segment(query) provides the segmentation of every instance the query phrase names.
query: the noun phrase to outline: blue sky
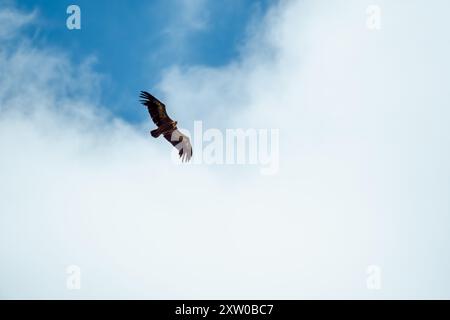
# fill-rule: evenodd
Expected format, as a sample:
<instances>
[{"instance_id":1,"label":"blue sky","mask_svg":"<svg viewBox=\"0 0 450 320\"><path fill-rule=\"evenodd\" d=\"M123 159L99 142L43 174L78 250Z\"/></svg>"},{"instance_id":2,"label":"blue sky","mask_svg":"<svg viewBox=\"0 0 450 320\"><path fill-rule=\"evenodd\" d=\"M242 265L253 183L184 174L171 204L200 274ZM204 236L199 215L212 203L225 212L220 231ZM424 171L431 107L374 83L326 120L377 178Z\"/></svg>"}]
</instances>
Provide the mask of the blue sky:
<instances>
[{"instance_id":1,"label":"blue sky","mask_svg":"<svg viewBox=\"0 0 450 320\"><path fill-rule=\"evenodd\" d=\"M191 1L177 0L166 0L96 1L82 0L74 2L68 1L35 0L37 1L17 1L17 7L27 11L37 9L40 16L39 23L28 29L36 44L48 46L54 45L70 52L72 61L81 62L88 57L94 56L97 60L93 68L103 75L101 98L103 104L117 115L131 122L142 120L143 115L130 106L136 101L138 92L143 89L159 93L155 86L161 79L162 73L172 66L198 65L211 66L225 65L239 55L239 50L246 37L248 26L262 17L268 8L270 1L266 0ZM72 2L80 6L82 18L82 30L69 31L65 25L67 16L66 9Z\"/></svg>"}]
</instances>

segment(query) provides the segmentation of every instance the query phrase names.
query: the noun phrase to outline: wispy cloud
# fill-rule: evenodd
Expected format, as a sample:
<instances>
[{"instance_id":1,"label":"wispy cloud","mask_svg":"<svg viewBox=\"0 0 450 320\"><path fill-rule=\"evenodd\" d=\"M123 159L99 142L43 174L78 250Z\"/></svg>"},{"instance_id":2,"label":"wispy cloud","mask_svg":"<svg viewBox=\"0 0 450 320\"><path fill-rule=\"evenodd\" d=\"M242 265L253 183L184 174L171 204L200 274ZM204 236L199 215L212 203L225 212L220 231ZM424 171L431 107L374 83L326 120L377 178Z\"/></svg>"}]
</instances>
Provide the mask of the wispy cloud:
<instances>
[{"instance_id":1,"label":"wispy cloud","mask_svg":"<svg viewBox=\"0 0 450 320\"><path fill-rule=\"evenodd\" d=\"M165 39L165 50L173 54L175 52L184 53L188 50L191 37L207 29L209 21L209 6L208 1L202 0L195 0L191 1L183 0L174 0L166 3L166 5L170 10L163 19L165 23L164 24L163 32Z\"/></svg>"},{"instance_id":2,"label":"wispy cloud","mask_svg":"<svg viewBox=\"0 0 450 320\"><path fill-rule=\"evenodd\" d=\"M0 40L4 41L6 39L10 39L15 37L17 33L21 30L21 28L28 24L34 20L36 16L36 12L33 12L25 14L19 11L12 7L5 7L0 10Z\"/></svg>"}]
</instances>

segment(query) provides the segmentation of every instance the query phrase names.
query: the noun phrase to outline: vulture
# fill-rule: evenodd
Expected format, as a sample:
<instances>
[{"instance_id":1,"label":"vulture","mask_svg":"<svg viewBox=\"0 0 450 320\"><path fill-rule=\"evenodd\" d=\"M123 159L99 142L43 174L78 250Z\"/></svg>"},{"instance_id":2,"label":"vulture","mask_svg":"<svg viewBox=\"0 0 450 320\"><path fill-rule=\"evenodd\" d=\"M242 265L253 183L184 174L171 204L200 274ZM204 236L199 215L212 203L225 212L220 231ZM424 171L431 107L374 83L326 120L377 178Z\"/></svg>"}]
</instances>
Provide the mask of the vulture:
<instances>
[{"instance_id":1,"label":"vulture","mask_svg":"<svg viewBox=\"0 0 450 320\"><path fill-rule=\"evenodd\" d=\"M178 130L177 126L177 122L172 120L167 114L165 105L151 94L145 91L141 91L140 97L141 99L141 103L146 106L152 120L158 128L150 131L151 137L157 138L161 135L177 149L182 162L186 162L190 160L192 156L192 147L189 138Z\"/></svg>"}]
</instances>

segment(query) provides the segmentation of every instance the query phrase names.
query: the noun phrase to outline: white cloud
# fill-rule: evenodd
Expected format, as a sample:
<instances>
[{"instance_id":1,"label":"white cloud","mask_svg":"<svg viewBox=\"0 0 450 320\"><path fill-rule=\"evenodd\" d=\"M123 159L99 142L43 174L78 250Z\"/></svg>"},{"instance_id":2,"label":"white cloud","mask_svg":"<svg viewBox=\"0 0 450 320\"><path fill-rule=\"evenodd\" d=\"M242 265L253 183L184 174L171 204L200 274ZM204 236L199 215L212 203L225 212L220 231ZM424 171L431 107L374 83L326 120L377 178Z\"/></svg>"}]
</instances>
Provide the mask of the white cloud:
<instances>
[{"instance_id":1,"label":"white cloud","mask_svg":"<svg viewBox=\"0 0 450 320\"><path fill-rule=\"evenodd\" d=\"M174 166L169 160L166 142L148 139L148 124L134 128L106 113L95 101L95 90L88 89L102 80L87 67L74 66L64 54L51 49L43 51L24 43L0 49L0 191L2 195L0 202L0 296L10 298L142 297L149 298L364 298L449 297L448 256L449 191L448 112L449 43L441 37L449 25L444 16L450 5L443 1L379 1L383 9L383 28L376 34L365 27L367 1L343 1L332 2L300 1L283 2L272 9L243 49L241 58L222 68L195 66L186 69L174 68L161 83L175 114L184 120L202 117L206 126L279 128L281 141L280 174L263 178L254 167ZM74 264L82 269L82 291L68 291L65 287L65 267ZM370 264L382 267L383 290L375 292L366 289L366 269Z\"/></svg>"},{"instance_id":2,"label":"white cloud","mask_svg":"<svg viewBox=\"0 0 450 320\"><path fill-rule=\"evenodd\" d=\"M7 39L13 38L22 27L30 23L34 18L36 14L35 12L30 12L32 13L25 14L9 7L3 7L0 12L0 40L4 41Z\"/></svg>"}]
</instances>

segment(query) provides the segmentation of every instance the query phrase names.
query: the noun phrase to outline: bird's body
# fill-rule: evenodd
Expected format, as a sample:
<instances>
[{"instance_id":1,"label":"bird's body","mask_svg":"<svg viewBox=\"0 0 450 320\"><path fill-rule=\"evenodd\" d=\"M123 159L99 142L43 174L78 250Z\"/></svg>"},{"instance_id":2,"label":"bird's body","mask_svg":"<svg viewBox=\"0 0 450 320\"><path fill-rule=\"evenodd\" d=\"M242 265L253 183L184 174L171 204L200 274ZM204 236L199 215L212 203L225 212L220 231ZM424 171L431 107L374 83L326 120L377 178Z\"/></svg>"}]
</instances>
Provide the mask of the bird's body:
<instances>
[{"instance_id":1,"label":"bird's body","mask_svg":"<svg viewBox=\"0 0 450 320\"><path fill-rule=\"evenodd\" d=\"M150 131L151 135L155 138L157 138L161 135L175 147L179 151L179 155L183 162L185 161L189 161L192 156L192 147L189 138L178 130L177 126L177 122L172 120L167 114L165 105L148 92L142 91L140 95L141 103L146 106L153 122L157 125L157 129Z\"/></svg>"},{"instance_id":2,"label":"bird's body","mask_svg":"<svg viewBox=\"0 0 450 320\"><path fill-rule=\"evenodd\" d=\"M151 131L151 135L155 138L158 138L161 134L165 135L163 134L171 133L172 131L177 129L176 124L177 126L177 122L175 121L173 121L162 125L156 129Z\"/></svg>"}]
</instances>

